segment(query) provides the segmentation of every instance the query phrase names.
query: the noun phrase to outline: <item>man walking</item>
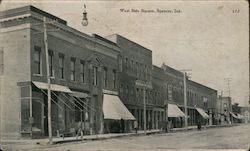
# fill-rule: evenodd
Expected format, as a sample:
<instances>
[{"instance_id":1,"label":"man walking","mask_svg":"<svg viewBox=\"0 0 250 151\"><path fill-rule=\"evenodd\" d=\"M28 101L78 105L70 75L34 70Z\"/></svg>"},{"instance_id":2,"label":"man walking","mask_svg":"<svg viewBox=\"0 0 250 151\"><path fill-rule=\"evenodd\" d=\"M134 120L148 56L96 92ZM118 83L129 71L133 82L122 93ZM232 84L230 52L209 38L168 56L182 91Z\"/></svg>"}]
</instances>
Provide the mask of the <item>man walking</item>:
<instances>
[{"instance_id":1,"label":"man walking","mask_svg":"<svg viewBox=\"0 0 250 151\"><path fill-rule=\"evenodd\" d=\"M137 133L138 125L137 119L136 121L135 119L134 124L135 133Z\"/></svg>"}]
</instances>

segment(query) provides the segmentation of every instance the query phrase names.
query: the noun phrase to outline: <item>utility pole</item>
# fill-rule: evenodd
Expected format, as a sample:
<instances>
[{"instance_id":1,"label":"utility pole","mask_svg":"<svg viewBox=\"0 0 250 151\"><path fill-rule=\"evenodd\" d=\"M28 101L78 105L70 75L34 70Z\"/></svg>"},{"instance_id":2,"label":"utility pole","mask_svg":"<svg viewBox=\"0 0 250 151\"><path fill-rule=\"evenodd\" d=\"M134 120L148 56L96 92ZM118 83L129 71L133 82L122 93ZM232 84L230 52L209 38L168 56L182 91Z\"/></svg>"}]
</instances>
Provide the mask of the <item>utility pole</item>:
<instances>
[{"instance_id":1,"label":"utility pole","mask_svg":"<svg viewBox=\"0 0 250 151\"><path fill-rule=\"evenodd\" d=\"M51 113L51 84L50 80L49 65L49 56L48 47L47 30L47 26L46 17L43 17L43 21L44 37L45 51L46 59L46 63L47 79L47 87L48 85L47 93L48 93L47 97L48 105L48 126L49 140L49 144L52 144L52 130Z\"/></svg>"},{"instance_id":2,"label":"utility pole","mask_svg":"<svg viewBox=\"0 0 250 151\"><path fill-rule=\"evenodd\" d=\"M184 88L184 105L185 119L184 123L185 121L185 127L187 131L188 127L188 123L187 116L188 116L187 113L188 115L187 110L187 102L186 91L187 93L186 86L186 74L185 70L183 74Z\"/></svg>"},{"instance_id":3,"label":"utility pole","mask_svg":"<svg viewBox=\"0 0 250 151\"><path fill-rule=\"evenodd\" d=\"M224 78L224 82L226 82L228 89L227 91L229 95L230 98L231 96L230 82L232 81L232 78Z\"/></svg>"},{"instance_id":4,"label":"utility pole","mask_svg":"<svg viewBox=\"0 0 250 151\"><path fill-rule=\"evenodd\" d=\"M42 23L34 24L33 26L41 25L42 24L43 26L44 43L45 51L46 62L47 80L47 93L48 111L48 126L49 140L49 144L52 144L52 129L51 112L51 86L50 75L49 62L49 58L48 45L47 24L57 22L57 20L49 21L46 20L46 17L43 17L43 23ZM87 14L86 10L86 6L84 3L84 9L82 23L83 26L87 26L88 24ZM31 137L32 135L32 125L31 127ZM31 121L34 119L30 118L30 122ZM58 30L54 30L52 32L56 31ZM82 124L81 127L82 129Z\"/></svg>"},{"instance_id":5,"label":"utility pole","mask_svg":"<svg viewBox=\"0 0 250 151\"><path fill-rule=\"evenodd\" d=\"M143 90L143 102L144 106L143 104L144 108L143 106L144 110L144 113L143 111L144 115L144 133L146 136L147 131L146 133L146 123L147 125L146 120L147 116L146 115L146 96L145 98L146 92L146 88L144 85Z\"/></svg>"},{"instance_id":6,"label":"utility pole","mask_svg":"<svg viewBox=\"0 0 250 151\"><path fill-rule=\"evenodd\" d=\"M183 74L183 78L184 90L184 111L185 115L184 124L186 130L188 130L188 119L187 104L187 95L186 97L187 93L187 86L186 81L187 73L185 72L190 71L192 70L189 69L184 69L186 70L182 70Z\"/></svg>"}]
</instances>

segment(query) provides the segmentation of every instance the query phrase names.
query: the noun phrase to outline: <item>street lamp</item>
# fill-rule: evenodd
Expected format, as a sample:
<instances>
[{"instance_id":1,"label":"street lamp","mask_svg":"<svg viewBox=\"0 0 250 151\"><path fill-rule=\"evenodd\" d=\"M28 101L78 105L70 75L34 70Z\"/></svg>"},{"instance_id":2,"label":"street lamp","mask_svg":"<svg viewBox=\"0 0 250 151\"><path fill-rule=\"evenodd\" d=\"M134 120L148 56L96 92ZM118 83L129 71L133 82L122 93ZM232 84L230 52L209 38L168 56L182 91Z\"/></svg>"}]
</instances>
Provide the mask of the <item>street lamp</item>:
<instances>
[{"instance_id":1,"label":"street lamp","mask_svg":"<svg viewBox=\"0 0 250 151\"><path fill-rule=\"evenodd\" d=\"M88 24L87 14L86 9L86 5L84 3L84 9L83 13L82 24L83 26L87 26Z\"/></svg>"},{"instance_id":2,"label":"street lamp","mask_svg":"<svg viewBox=\"0 0 250 151\"><path fill-rule=\"evenodd\" d=\"M49 69L49 62L48 45L47 24L51 24L52 23L57 22L57 20L53 21L47 21L45 16L44 18L43 16L43 31L44 37L43 37L45 48L46 67L47 75L47 91L48 111L48 126L49 140L49 144L52 144L52 129L51 112L51 85ZM86 10L86 6L84 3L84 9L82 23L83 26L87 26L88 24L87 14ZM38 23L37 25L39 25ZM32 131L32 128L31 129Z\"/></svg>"}]
</instances>

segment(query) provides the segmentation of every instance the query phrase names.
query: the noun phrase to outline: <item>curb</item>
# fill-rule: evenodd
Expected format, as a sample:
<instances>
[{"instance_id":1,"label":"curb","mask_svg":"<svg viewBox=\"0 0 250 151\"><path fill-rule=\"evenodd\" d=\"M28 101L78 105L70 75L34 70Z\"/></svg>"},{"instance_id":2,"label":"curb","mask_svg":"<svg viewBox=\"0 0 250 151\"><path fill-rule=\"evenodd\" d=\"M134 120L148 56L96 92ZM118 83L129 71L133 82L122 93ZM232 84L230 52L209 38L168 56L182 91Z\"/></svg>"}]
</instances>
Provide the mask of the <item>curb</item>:
<instances>
[{"instance_id":1,"label":"curb","mask_svg":"<svg viewBox=\"0 0 250 151\"><path fill-rule=\"evenodd\" d=\"M53 144L59 144L73 142L84 141L88 141L103 140L115 138L123 137L138 136L146 135L143 133L131 133L129 134L119 135L115 136L103 137L87 138L82 139L84 140L79 139L71 140L64 140L54 141ZM152 132L145 134L147 135L151 135L159 133L162 133L162 131L155 131L157 132ZM42 143L37 142L40 144Z\"/></svg>"}]
</instances>

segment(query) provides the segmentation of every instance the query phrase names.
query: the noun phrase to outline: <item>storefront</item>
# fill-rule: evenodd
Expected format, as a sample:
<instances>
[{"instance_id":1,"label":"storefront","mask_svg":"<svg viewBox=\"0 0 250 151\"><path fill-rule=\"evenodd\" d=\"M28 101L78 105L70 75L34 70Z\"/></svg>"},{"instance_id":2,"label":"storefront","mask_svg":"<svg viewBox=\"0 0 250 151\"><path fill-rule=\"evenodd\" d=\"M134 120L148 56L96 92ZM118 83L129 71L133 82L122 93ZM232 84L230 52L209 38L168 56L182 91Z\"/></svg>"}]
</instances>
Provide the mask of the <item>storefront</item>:
<instances>
[{"instance_id":1,"label":"storefront","mask_svg":"<svg viewBox=\"0 0 250 151\"><path fill-rule=\"evenodd\" d=\"M95 110L91 106L91 101L90 101L87 93L82 92L72 91L69 87L56 84L51 84L51 111L52 133L53 136L57 136L61 133L67 132L68 134L72 136L76 135L78 130L81 128L85 134L89 134L90 128L90 113ZM48 116L47 83L33 81L29 84L20 87L21 91L21 132L22 136L29 136L33 138L38 138L48 136Z\"/></svg>"},{"instance_id":2,"label":"storefront","mask_svg":"<svg viewBox=\"0 0 250 151\"><path fill-rule=\"evenodd\" d=\"M202 125L207 125L208 124L209 116L202 108L198 108L197 106L196 110L198 113L198 115L196 117L196 121L197 123L201 122Z\"/></svg>"},{"instance_id":3,"label":"storefront","mask_svg":"<svg viewBox=\"0 0 250 151\"><path fill-rule=\"evenodd\" d=\"M127 132L132 130L133 122L135 119L135 117L133 116L122 102L118 96L113 94L103 94L103 106L104 124L104 131L105 133L109 133L116 132L114 133L121 132Z\"/></svg>"},{"instance_id":4,"label":"storefront","mask_svg":"<svg viewBox=\"0 0 250 151\"><path fill-rule=\"evenodd\" d=\"M168 104L168 110L167 108L168 114L168 119L170 122L170 128L177 128L182 127L183 123L183 122L185 115L178 107L177 105L173 104Z\"/></svg>"}]
</instances>

